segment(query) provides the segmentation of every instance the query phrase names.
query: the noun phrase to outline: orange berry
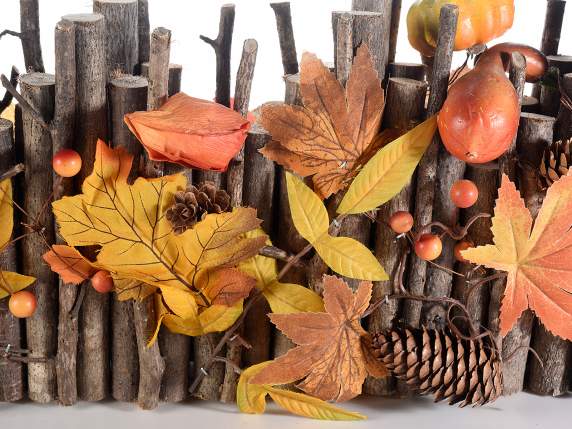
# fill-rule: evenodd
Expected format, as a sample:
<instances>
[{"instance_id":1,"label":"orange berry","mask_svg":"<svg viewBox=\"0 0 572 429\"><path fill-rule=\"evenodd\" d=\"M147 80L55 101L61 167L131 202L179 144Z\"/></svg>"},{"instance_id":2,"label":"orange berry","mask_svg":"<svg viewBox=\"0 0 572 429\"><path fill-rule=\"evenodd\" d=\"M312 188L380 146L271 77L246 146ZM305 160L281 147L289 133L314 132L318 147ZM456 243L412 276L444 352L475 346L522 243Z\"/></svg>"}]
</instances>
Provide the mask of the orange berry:
<instances>
[{"instance_id":1,"label":"orange berry","mask_svg":"<svg viewBox=\"0 0 572 429\"><path fill-rule=\"evenodd\" d=\"M439 257L442 251L442 242L440 238L436 235L427 233L428 234L422 234L415 243L414 248L415 252L419 258L427 261L431 261Z\"/></svg>"},{"instance_id":2,"label":"orange berry","mask_svg":"<svg viewBox=\"0 0 572 429\"><path fill-rule=\"evenodd\" d=\"M397 233L400 234L409 232L413 226L414 222L413 216L409 212L405 211L397 211L391 216L389 220L389 224L392 230Z\"/></svg>"},{"instance_id":3,"label":"orange berry","mask_svg":"<svg viewBox=\"0 0 572 429\"><path fill-rule=\"evenodd\" d=\"M26 318L32 316L36 309L37 305L37 299L33 293L25 290L22 290L11 295L9 302L9 309L13 316L20 318Z\"/></svg>"},{"instance_id":4,"label":"orange berry","mask_svg":"<svg viewBox=\"0 0 572 429\"><path fill-rule=\"evenodd\" d=\"M91 281L92 286L97 292L102 293L107 293L112 291L114 287L114 283L110 273L104 270L100 270L92 276Z\"/></svg>"},{"instance_id":5,"label":"orange berry","mask_svg":"<svg viewBox=\"0 0 572 429\"><path fill-rule=\"evenodd\" d=\"M55 172L59 175L63 177L72 177L76 175L80 170L82 165L82 161L80 155L76 151L69 149L62 149L55 154L52 161L53 168Z\"/></svg>"},{"instance_id":6,"label":"orange berry","mask_svg":"<svg viewBox=\"0 0 572 429\"><path fill-rule=\"evenodd\" d=\"M462 256L461 252L470 248L474 248L474 243L471 242L471 241L465 240L457 243L454 248L454 255L457 261L465 263L470 262Z\"/></svg>"},{"instance_id":7,"label":"orange berry","mask_svg":"<svg viewBox=\"0 0 572 429\"><path fill-rule=\"evenodd\" d=\"M477 186L473 182L469 180L463 179L455 182L452 186L450 192L450 197L452 201L457 207L462 208L466 208L470 207L476 203L479 194Z\"/></svg>"}]
</instances>

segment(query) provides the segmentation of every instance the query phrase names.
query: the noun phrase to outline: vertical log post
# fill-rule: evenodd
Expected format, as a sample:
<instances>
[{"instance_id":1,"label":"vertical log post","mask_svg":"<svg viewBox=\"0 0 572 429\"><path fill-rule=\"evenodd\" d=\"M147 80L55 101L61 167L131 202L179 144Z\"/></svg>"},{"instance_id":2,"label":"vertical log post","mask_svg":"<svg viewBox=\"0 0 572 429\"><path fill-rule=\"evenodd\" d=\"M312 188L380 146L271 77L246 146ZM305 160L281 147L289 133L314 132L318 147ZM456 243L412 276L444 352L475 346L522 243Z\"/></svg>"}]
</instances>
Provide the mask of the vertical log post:
<instances>
[{"instance_id":1,"label":"vertical log post","mask_svg":"<svg viewBox=\"0 0 572 429\"><path fill-rule=\"evenodd\" d=\"M112 396L115 400L127 402L135 401L138 396L139 374L139 363L134 321L133 306L133 301L120 301L115 293L112 299L111 309L112 331L111 353L112 371ZM125 75L114 79L109 82L111 129L111 141L114 147L122 147L134 156L133 166L131 176L135 176L141 159L142 146L128 129L123 119L125 114L137 111L147 110L147 99L148 83L146 78L129 75Z\"/></svg>"},{"instance_id":2,"label":"vertical log post","mask_svg":"<svg viewBox=\"0 0 572 429\"><path fill-rule=\"evenodd\" d=\"M23 364L19 362L10 361L6 359L0 359L0 402L13 402L23 399L24 395L24 371ZM0 342L5 348L8 343L13 347L18 348L22 347L22 334L19 320L11 314L8 308L8 303L9 297L0 300ZM0 118L0 172L4 172L13 166L15 161L15 148L13 136L13 124L9 120ZM5 270L14 272L18 272L18 258L15 243L0 251L0 270ZM17 225L18 214L14 210L15 220L14 225ZM0 199L4 196L0 194Z\"/></svg>"},{"instance_id":3,"label":"vertical log post","mask_svg":"<svg viewBox=\"0 0 572 429\"><path fill-rule=\"evenodd\" d=\"M93 13L100 13L104 16L105 26L106 56L107 72L108 80L119 74L132 74L139 59L138 38L138 0L94 0L93 5Z\"/></svg>"},{"instance_id":4,"label":"vertical log post","mask_svg":"<svg viewBox=\"0 0 572 429\"><path fill-rule=\"evenodd\" d=\"M170 63L169 66L168 92L169 97L180 92L181 91L182 73L183 70L182 65Z\"/></svg>"},{"instance_id":5,"label":"vertical log post","mask_svg":"<svg viewBox=\"0 0 572 429\"><path fill-rule=\"evenodd\" d=\"M152 295L139 302L133 302L135 328L137 335L140 374L138 396L138 405L144 409L155 409L159 403L163 378L167 371L167 361L170 361L172 356L161 356L159 342L155 342L151 347L147 347L147 343L154 328L156 321L153 298ZM159 27L152 32L151 39L148 76L148 89L147 106L148 110L158 109L168 98L168 69L170 53L171 32L165 28ZM150 178L162 177L164 171L164 163L152 161L145 157L143 168L143 176Z\"/></svg>"},{"instance_id":6,"label":"vertical log post","mask_svg":"<svg viewBox=\"0 0 572 429\"><path fill-rule=\"evenodd\" d=\"M104 19L101 14L66 15L62 18L75 24L76 82L76 109L75 148L82 157L82 168L76 179L76 188L79 190L83 181L91 172L95 156L96 141L100 138L107 140L106 83L105 28ZM79 398L88 401L98 401L106 398L109 388L110 372L109 361L109 296L96 292L86 281L82 286L85 290L85 297L82 304L79 322L78 385Z\"/></svg>"},{"instance_id":7,"label":"vertical log post","mask_svg":"<svg viewBox=\"0 0 572 429\"><path fill-rule=\"evenodd\" d=\"M380 207L377 213L377 221L374 233L375 254L378 259L392 280L374 283L372 298L372 302L382 299L384 295L390 295L395 289L400 263L409 246L405 237L398 239L395 234L387 225L392 214L399 210L409 211L411 207L412 193L412 185L410 184L391 200ZM388 81L386 104L382 127L385 129L394 128L406 131L417 125L425 115L425 101L427 90L427 84L416 80L391 77ZM372 333L392 328L394 319L398 317L399 305L398 300L389 300L380 306L367 320L368 331ZM366 393L374 395L391 395L395 388L395 379L391 377L380 379L369 377L366 381L364 389Z\"/></svg>"},{"instance_id":8,"label":"vertical log post","mask_svg":"<svg viewBox=\"0 0 572 429\"><path fill-rule=\"evenodd\" d=\"M547 58L549 67L554 67L558 69L561 76L572 72L572 56L562 55L548 55Z\"/></svg>"},{"instance_id":9,"label":"vertical log post","mask_svg":"<svg viewBox=\"0 0 572 429\"><path fill-rule=\"evenodd\" d=\"M138 27L138 63L135 69L135 74L140 74L141 70L140 67L142 63L149 61L150 51L150 32L149 9L148 0L137 0Z\"/></svg>"},{"instance_id":10,"label":"vertical log post","mask_svg":"<svg viewBox=\"0 0 572 429\"><path fill-rule=\"evenodd\" d=\"M430 92L427 110L427 117L435 115L441 108L446 98L458 15L458 7L448 4L441 8L437 45L433 65L433 70L430 76ZM437 170L441 140L437 133L422 159L417 170L417 182L415 200L415 211L414 216L417 227L428 224L432 219L435 196L435 182L437 178ZM423 294L426 281L427 263L419 258L412 258L409 266L408 277L409 292L413 294ZM422 304L411 300L404 303L404 313L405 323L414 326L419 326Z\"/></svg>"},{"instance_id":11,"label":"vertical log post","mask_svg":"<svg viewBox=\"0 0 572 429\"><path fill-rule=\"evenodd\" d=\"M40 36L39 9L39 0L20 0L20 35L23 51L26 71L44 72L44 67L42 55Z\"/></svg>"},{"instance_id":12,"label":"vertical log post","mask_svg":"<svg viewBox=\"0 0 572 429\"><path fill-rule=\"evenodd\" d=\"M572 106L566 104L562 101L559 111L555 130L556 134L556 140L563 140L572 137ZM572 100L572 73L568 73L562 76L561 86L562 92L561 97L567 97L568 101Z\"/></svg>"},{"instance_id":13,"label":"vertical log post","mask_svg":"<svg viewBox=\"0 0 572 429\"><path fill-rule=\"evenodd\" d=\"M284 71L284 75L289 75L298 73L299 69L294 35L293 33L292 20L290 6L290 2L281 2L277 3L271 3L270 5L275 14L281 52L283 67Z\"/></svg>"},{"instance_id":14,"label":"vertical log post","mask_svg":"<svg viewBox=\"0 0 572 429\"><path fill-rule=\"evenodd\" d=\"M27 235L22 241L23 273L37 278L35 285L30 288L36 295L38 306L34 315L26 320L27 346L32 352L31 357L49 357L48 363L29 363L28 368L28 396L33 402L48 403L56 398L56 382L54 361L57 345L57 291L55 277L48 266L40 262L46 250L46 244L38 234ZM44 126L34 119L28 110L22 111L23 130L23 161L26 166L25 175L24 210L39 221L45 229L45 237L49 244L54 242L54 222L51 212L42 208L52 192L52 172L44 163L52 157L52 145L50 133ZM55 80L53 75L38 73L22 75L20 82L21 90L23 98L38 110L45 121L51 121L54 111L54 96ZM32 223L35 219L26 219L26 223Z\"/></svg>"},{"instance_id":15,"label":"vertical log post","mask_svg":"<svg viewBox=\"0 0 572 429\"><path fill-rule=\"evenodd\" d=\"M389 63L389 74L391 77L404 78L415 79L413 80L423 81L425 80L426 72L426 67L424 64L408 63Z\"/></svg>"},{"instance_id":16,"label":"vertical log post","mask_svg":"<svg viewBox=\"0 0 572 429\"><path fill-rule=\"evenodd\" d=\"M540 97L539 101L540 105L540 114L557 117L560 105L560 93L558 81L559 77L559 70L552 66L543 77L542 81L540 84Z\"/></svg>"},{"instance_id":17,"label":"vertical log post","mask_svg":"<svg viewBox=\"0 0 572 429\"><path fill-rule=\"evenodd\" d=\"M63 19L56 25L55 32L55 109L52 133L53 149L53 155L63 148L74 148L74 134L76 99L76 83L75 28L74 24ZM66 284L60 278L59 283L59 303L58 344L56 361L57 390L59 403L63 405L74 405L77 401L77 361L78 339L78 314L73 311L80 287L73 284ZM71 179L64 180L60 189L55 189L54 200L58 199L65 195L73 194L73 184ZM56 238L57 242L62 242L61 238Z\"/></svg>"}]
</instances>

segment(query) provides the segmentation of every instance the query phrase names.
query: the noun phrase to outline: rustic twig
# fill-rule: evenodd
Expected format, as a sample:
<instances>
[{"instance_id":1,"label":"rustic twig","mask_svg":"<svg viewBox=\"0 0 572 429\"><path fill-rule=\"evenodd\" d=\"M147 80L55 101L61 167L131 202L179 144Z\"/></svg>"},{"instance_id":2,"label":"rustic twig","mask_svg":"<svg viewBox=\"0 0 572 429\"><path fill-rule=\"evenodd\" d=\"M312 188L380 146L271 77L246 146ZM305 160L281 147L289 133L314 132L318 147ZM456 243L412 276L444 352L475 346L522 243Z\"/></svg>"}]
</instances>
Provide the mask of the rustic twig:
<instances>
[{"instance_id":1,"label":"rustic twig","mask_svg":"<svg viewBox=\"0 0 572 429\"><path fill-rule=\"evenodd\" d=\"M45 120L40 112L27 101L17 90L10 80L6 76L2 74L0 78L2 84L9 94L11 94L13 97L20 105L23 111L29 113L36 122L43 127L49 130L50 128L50 122Z\"/></svg>"},{"instance_id":2,"label":"rustic twig","mask_svg":"<svg viewBox=\"0 0 572 429\"><path fill-rule=\"evenodd\" d=\"M7 90L4 96L0 102L0 114L7 108L9 107L12 102L13 98L13 94ZM9 81L12 86L16 88L17 82L18 84L19 73L18 69L14 66L12 66L11 73Z\"/></svg>"}]
</instances>

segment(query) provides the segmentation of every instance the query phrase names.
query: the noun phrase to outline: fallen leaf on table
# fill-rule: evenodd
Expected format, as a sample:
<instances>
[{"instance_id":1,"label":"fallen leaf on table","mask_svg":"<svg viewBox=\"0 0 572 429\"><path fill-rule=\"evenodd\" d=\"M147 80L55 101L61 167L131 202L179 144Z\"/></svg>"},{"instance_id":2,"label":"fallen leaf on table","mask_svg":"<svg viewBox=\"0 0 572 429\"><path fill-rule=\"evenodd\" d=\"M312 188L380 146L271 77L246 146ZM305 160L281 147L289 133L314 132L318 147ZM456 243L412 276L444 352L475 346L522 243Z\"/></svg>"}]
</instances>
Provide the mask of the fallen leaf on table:
<instances>
[{"instance_id":1,"label":"fallen leaf on table","mask_svg":"<svg viewBox=\"0 0 572 429\"><path fill-rule=\"evenodd\" d=\"M79 284L88 279L97 271L97 268L76 249L72 247L64 245L53 245L51 249L43 255L44 261L49 264L52 271L57 273L65 283L75 284Z\"/></svg>"},{"instance_id":2,"label":"fallen leaf on table","mask_svg":"<svg viewBox=\"0 0 572 429\"><path fill-rule=\"evenodd\" d=\"M363 383L368 373L360 338L367 334L361 326L361 317L368 308L372 290L371 282L361 282L354 294L343 280L333 276L324 276L324 293L325 313L270 314L270 319L282 333L292 340L298 346L270 363L251 379L251 383L263 385L270 384L284 384L303 379L297 386L305 392L323 400L345 401L353 398L361 393Z\"/></svg>"},{"instance_id":3,"label":"fallen leaf on table","mask_svg":"<svg viewBox=\"0 0 572 429\"><path fill-rule=\"evenodd\" d=\"M239 152L243 145L249 128L249 122L235 111L217 103L191 97L183 93L179 93L167 99L169 100L157 110L136 112L125 115L125 123L142 144L152 160L174 162L189 168L199 168L204 170L225 171L230 160Z\"/></svg>"},{"instance_id":4,"label":"fallen leaf on table","mask_svg":"<svg viewBox=\"0 0 572 429\"><path fill-rule=\"evenodd\" d=\"M387 280L388 277L383 268L370 250L357 240L347 237L332 237L328 232L330 223L327 211L323 203L317 195L297 177L290 173L286 172L288 198L293 222L300 235L313 245L316 251L328 266L337 273L351 278L376 281Z\"/></svg>"},{"instance_id":5,"label":"fallen leaf on table","mask_svg":"<svg viewBox=\"0 0 572 429\"><path fill-rule=\"evenodd\" d=\"M323 199L346 187L359 166L358 159L365 162L361 157L375 139L379 130L384 104L384 94L380 80L374 68L370 52L365 44L358 49L345 89L324 64L313 54L303 53L300 76L300 90L304 107L281 104L269 104L262 106L260 120L262 125L272 136L272 141L260 151L268 158L305 177L312 176L314 187L319 196Z\"/></svg>"},{"instance_id":6,"label":"fallen leaf on table","mask_svg":"<svg viewBox=\"0 0 572 429\"><path fill-rule=\"evenodd\" d=\"M462 252L463 257L474 263L508 272L507 283L500 309L500 327L502 335L506 335L524 311L529 308L533 310L547 329L553 334L572 341L572 175L563 176L548 189L546 196L533 226L532 217L514 184L504 174L496 203L492 225L494 244L473 248Z\"/></svg>"},{"instance_id":7,"label":"fallen leaf on table","mask_svg":"<svg viewBox=\"0 0 572 429\"><path fill-rule=\"evenodd\" d=\"M323 311L323 301L321 297L313 291L303 286L296 284L278 282L277 277L278 273L276 260L272 258L259 255L255 256L240 263L239 267L241 271L255 279L257 289L259 289L268 302L273 313L319 312ZM264 232L259 229L246 233L246 236L251 238L265 236ZM272 244L268 238L266 245Z\"/></svg>"},{"instance_id":8,"label":"fallen leaf on table","mask_svg":"<svg viewBox=\"0 0 572 429\"><path fill-rule=\"evenodd\" d=\"M10 179L6 179L0 182L0 253L6 249L10 242L12 236L14 215L13 212L12 187ZM14 293L24 289L32 284L36 279L32 277L23 275L14 272L4 271L0 265L0 299L4 298Z\"/></svg>"},{"instance_id":9,"label":"fallen leaf on table","mask_svg":"<svg viewBox=\"0 0 572 429\"><path fill-rule=\"evenodd\" d=\"M260 414L264 412L266 408L266 396L269 395L278 406L294 414L315 419L328 420L364 420L366 417L358 413L350 412L334 406L324 401L304 394L274 387L271 385L259 385L250 383L251 379L270 364L272 362L264 362L259 364L252 366L241 373L237 388L237 404L240 411L245 413L254 414Z\"/></svg>"}]
</instances>

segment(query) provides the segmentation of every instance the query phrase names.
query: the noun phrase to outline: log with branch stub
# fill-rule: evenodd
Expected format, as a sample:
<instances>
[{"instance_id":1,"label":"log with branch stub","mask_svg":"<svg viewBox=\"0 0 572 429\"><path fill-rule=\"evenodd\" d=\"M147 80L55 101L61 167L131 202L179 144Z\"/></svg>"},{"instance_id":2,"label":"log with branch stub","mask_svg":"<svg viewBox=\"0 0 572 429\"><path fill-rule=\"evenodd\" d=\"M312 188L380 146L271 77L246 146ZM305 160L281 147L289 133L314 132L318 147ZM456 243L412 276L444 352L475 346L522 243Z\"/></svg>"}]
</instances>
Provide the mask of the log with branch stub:
<instances>
[{"instance_id":1,"label":"log with branch stub","mask_svg":"<svg viewBox=\"0 0 572 429\"><path fill-rule=\"evenodd\" d=\"M63 20L55 26L55 109L51 132L53 148L53 155L63 149L74 148L74 135L76 92L75 25L69 21ZM65 283L59 278L59 307L58 330L58 343L56 360L57 393L59 403L63 405L74 405L77 401L77 360L78 336L79 330L77 312L73 311L80 289L77 285ZM62 180L59 189L54 189L54 200L73 193L73 183L72 179ZM55 184L58 176L54 174L53 179ZM61 238L56 237L57 242L62 243Z\"/></svg>"},{"instance_id":2,"label":"log with branch stub","mask_svg":"<svg viewBox=\"0 0 572 429\"><path fill-rule=\"evenodd\" d=\"M432 72L430 78L430 92L426 116L430 117L436 114L442 106L446 97L450 72L454 41L457 26L458 8L452 5L446 5L441 8L439 31ZM441 144L439 136L437 132L432 142L421 160L417 170L417 178L414 219L417 227L430 223L433 215L433 206L435 199L435 182L437 178L437 171L439 151ZM411 294L419 295L424 294L427 270L427 263L419 258L412 258L408 269L408 289ZM422 306L420 302L405 300L404 305L404 315L405 323L415 327L419 326Z\"/></svg>"},{"instance_id":3,"label":"log with branch stub","mask_svg":"<svg viewBox=\"0 0 572 429\"><path fill-rule=\"evenodd\" d=\"M107 129L105 43L105 30L104 19L101 14L64 15L63 19L75 23L76 87L76 117L74 139L74 144L82 159L82 169L75 179L76 190L80 190L82 182L89 174L95 158L96 143L99 138L107 140ZM97 293L88 283L84 281L85 297L81 306L79 322L78 371L78 393L81 400L98 401L106 398L109 390L110 371L109 362L109 296ZM95 257L93 253L87 257Z\"/></svg>"},{"instance_id":4,"label":"log with branch stub","mask_svg":"<svg viewBox=\"0 0 572 429\"><path fill-rule=\"evenodd\" d=\"M270 5L275 14L276 21L281 53L284 72L284 75L296 74L299 70L295 41L292 24L292 20L290 6L290 2L279 2L277 3L271 3Z\"/></svg>"},{"instance_id":5,"label":"log with branch stub","mask_svg":"<svg viewBox=\"0 0 572 429\"><path fill-rule=\"evenodd\" d=\"M133 306L132 301L120 301L114 293L111 306L112 339L111 346L112 378L112 397L118 401L130 402L136 400L138 396L139 372L139 363L134 321ZM123 119L125 114L137 111L146 110L147 102L148 82L146 78L129 75L125 75L112 80L109 83L111 130L111 141L114 147L124 147L134 158L131 180L135 178L141 158L142 146L128 129Z\"/></svg>"},{"instance_id":6,"label":"log with branch stub","mask_svg":"<svg viewBox=\"0 0 572 429\"><path fill-rule=\"evenodd\" d=\"M24 368L22 362L11 361L0 358L0 402L14 402L24 398ZM20 321L9 312L8 305L8 296L0 301L0 346L6 348L8 344L15 348L21 348L23 344L23 333L20 326ZM15 148L13 136L13 124L8 120L0 118L0 172L4 172L15 165ZM16 245L14 242L0 252L0 270L18 272L18 259ZM18 225L19 213L14 209L14 225ZM12 238L16 237L13 232Z\"/></svg>"},{"instance_id":7,"label":"log with branch stub","mask_svg":"<svg viewBox=\"0 0 572 429\"><path fill-rule=\"evenodd\" d=\"M397 195L379 208L376 218L376 224L374 230L374 240L375 254L389 276L391 280L373 283L372 303L392 293L398 288L399 271L406 260L404 253L410 248L406 237L398 238L388 225L389 219L394 212L401 211L410 211L411 205L413 184L409 184ZM387 98L382 127L386 129L395 128L405 130L409 130L418 124L424 116L427 84L416 80L392 77L388 79ZM399 317L399 300L389 300L380 305L379 309L372 313L367 320L368 331L372 333L390 329L395 318ZM395 390L395 379L390 377L383 379L377 379L370 377L366 380L364 388L366 393L376 395L391 395Z\"/></svg>"},{"instance_id":8,"label":"log with branch stub","mask_svg":"<svg viewBox=\"0 0 572 429\"><path fill-rule=\"evenodd\" d=\"M34 285L28 289L36 295L38 306L34 315L26 320L27 346L32 352L32 357L49 357L48 363L29 363L28 368L28 384L29 398L35 402L48 403L56 398L56 381L54 360L57 347L57 291L55 277L47 265L38 262L46 250L46 242L54 243L54 220L46 203L52 192L52 170L45 167L45 160L52 157L52 145L50 133L42 124L35 120L28 110L22 111L23 134L23 161L26 166L24 181L26 189L23 201L23 208L29 215L22 221L35 226L23 232L38 231L26 236L22 241L22 272L37 279ZM54 76L41 73L24 74L20 79L22 97L40 113L46 122L51 121L54 111L54 93L55 83Z\"/></svg>"},{"instance_id":9,"label":"log with branch stub","mask_svg":"<svg viewBox=\"0 0 572 429\"><path fill-rule=\"evenodd\" d=\"M118 74L132 74L139 59L138 38L138 0L94 0L93 5L93 13L100 13L104 16L105 24L106 55L107 73L109 80Z\"/></svg>"}]
</instances>

